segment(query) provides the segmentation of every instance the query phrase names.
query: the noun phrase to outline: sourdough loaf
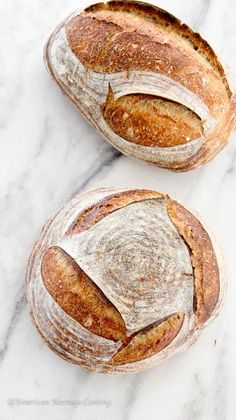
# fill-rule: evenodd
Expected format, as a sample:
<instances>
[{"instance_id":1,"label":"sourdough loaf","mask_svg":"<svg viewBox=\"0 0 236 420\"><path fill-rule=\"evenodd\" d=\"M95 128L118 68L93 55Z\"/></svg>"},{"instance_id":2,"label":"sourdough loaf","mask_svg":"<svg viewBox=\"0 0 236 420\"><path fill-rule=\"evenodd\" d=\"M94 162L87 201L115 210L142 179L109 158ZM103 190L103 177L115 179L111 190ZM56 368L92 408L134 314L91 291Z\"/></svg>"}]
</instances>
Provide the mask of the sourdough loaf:
<instances>
[{"instance_id":1,"label":"sourdough loaf","mask_svg":"<svg viewBox=\"0 0 236 420\"><path fill-rule=\"evenodd\" d=\"M223 259L213 236L202 222L191 212L168 196L154 191L140 190L100 189L77 195L51 218L45 226L30 256L26 278L28 306L33 320L40 334L51 349L66 360L100 372L123 373L134 372L150 367L161 362L177 352L185 349L196 340L202 330L218 313L223 299L225 284L225 275Z\"/></svg>"},{"instance_id":2,"label":"sourdough loaf","mask_svg":"<svg viewBox=\"0 0 236 420\"><path fill-rule=\"evenodd\" d=\"M95 4L80 12L76 12L59 25L48 40L45 50L45 60L52 77L92 125L117 149L131 157L163 167L178 171L188 170L208 162L224 147L235 125L236 118L235 95L234 86L230 85L226 71L209 44L187 26L165 11L145 3L121 0Z\"/></svg>"}]
</instances>

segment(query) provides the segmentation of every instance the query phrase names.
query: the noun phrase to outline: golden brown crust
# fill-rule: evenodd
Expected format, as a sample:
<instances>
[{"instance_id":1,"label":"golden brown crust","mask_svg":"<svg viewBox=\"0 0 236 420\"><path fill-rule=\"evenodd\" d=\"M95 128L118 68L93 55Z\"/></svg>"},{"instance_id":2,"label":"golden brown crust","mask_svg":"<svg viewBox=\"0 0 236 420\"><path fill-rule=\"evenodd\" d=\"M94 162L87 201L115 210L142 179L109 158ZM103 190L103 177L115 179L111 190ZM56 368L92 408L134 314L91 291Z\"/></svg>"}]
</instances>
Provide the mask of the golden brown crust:
<instances>
[{"instance_id":1,"label":"golden brown crust","mask_svg":"<svg viewBox=\"0 0 236 420\"><path fill-rule=\"evenodd\" d=\"M195 284L195 297L194 308L199 325L205 323L210 317L218 301L220 289L220 284L218 267L216 258L212 243L209 236L195 216L178 203L169 199L167 202L167 207L170 218L186 242L189 248L194 272Z\"/></svg>"},{"instance_id":2,"label":"golden brown crust","mask_svg":"<svg viewBox=\"0 0 236 420\"><path fill-rule=\"evenodd\" d=\"M101 336L115 341L125 339L125 333L126 329L123 319L117 310L98 287L93 282L83 271L78 265L64 250L59 247L50 247L44 254L41 267L42 278L45 286L50 294L66 313L90 331Z\"/></svg>"},{"instance_id":3,"label":"golden brown crust","mask_svg":"<svg viewBox=\"0 0 236 420\"><path fill-rule=\"evenodd\" d=\"M144 331L140 331L128 340L128 344L125 343L112 358L110 361L110 364L115 365L119 365L123 364L136 362L145 358L150 357L159 352L170 344L179 332L182 326L184 318L184 314L179 313L171 316L167 319L158 322L157 325L150 327Z\"/></svg>"},{"instance_id":4,"label":"golden brown crust","mask_svg":"<svg viewBox=\"0 0 236 420\"><path fill-rule=\"evenodd\" d=\"M104 217L112 212L128 205L132 203L146 199L157 198L165 198L165 195L157 192L146 190L129 190L107 196L105 199L101 200L93 206L88 208L78 216L73 223L71 227L67 231L66 235L72 235L77 233L82 232L92 227L96 223Z\"/></svg>"},{"instance_id":5,"label":"golden brown crust","mask_svg":"<svg viewBox=\"0 0 236 420\"><path fill-rule=\"evenodd\" d=\"M134 2L124 2L113 2L87 9L84 13L69 20L66 25L67 39L72 50L86 67L99 72L110 72L141 70L164 73L195 93L209 108L214 116L218 116L227 109L231 93L222 67L217 58L207 43L201 39L199 35L194 34L186 25L181 25L178 20L164 12L155 7Z\"/></svg>"},{"instance_id":6,"label":"golden brown crust","mask_svg":"<svg viewBox=\"0 0 236 420\"><path fill-rule=\"evenodd\" d=\"M103 108L103 115L108 124L117 135L133 143L145 146L162 147L169 147L187 143L203 135L203 127L200 118L193 112L184 106L169 100L165 100L152 95L140 94L126 95L116 100L110 90L106 103Z\"/></svg>"},{"instance_id":7,"label":"golden brown crust","mask_svg":"<svg viewBox=\"0 0 236 420\"><path fill-rule=\"evenodd\" d=\"M206 41L169 13L151 5L134 1L114 1L90 6L78 15L68 18L54 31L45 48L45 57L48 68L54 80L93 126L112 144L127 156L175 171L186 171L207 163L225 146L236 124L236 101L233 85L229 87L225 72L218 58ZM114 98L110 93L114 90ZM153 95L153 101L148 94ZM201 122L196 115L201 116Z\"/></svg>"},{"instance_id":8,"label":"golden brown crust","mask_svg":"<svg viewBox=\"0 0 236 420\"><path fill-rule=\"evenodd\" d=\"M87 194L75 199L53 217L43 229L40 239L33 249L27 272L27 297L34 322L47 345L61 357L73 363L81 364L90 369L102 372L128 372L140 370L160 362L178 350L194 342L205 323L216 315L216 300L221 303L222 289L219 297L219 278L216 258L211 241L200 222L188 211L165 195L155 192L145 190L115 191L109 190L97 192L92 198ZM196 300L195 315L191 307L192 298L188 307L180 309L172 306L161 318L158 305L154 320L160 318L157 322L147 323L145 329L133 329L132 335L128 335L126 326L121 315L111 302L117 303L115 298L108 301L106 292L94 283L99 278L94 276L94 282L80 267L70 255L59 246L64 247L70 236L80 232L82 237L88 235L85 231L112 212L139 200L148 200L149 205L152 198L156 201L167 209L170 218L165 221L174 224L178 231L173 230L181 241L180 234L185 241L187 257L189 261L189 270L183 269L183 283L187 272L191 277L190 283L192 297L193 279L188 249L194 268ZM65 226L80 211L80 216L69 230L65 239ZM139 303L148 298L140 294L136 297ZM176 264L181 260L178 253ZM90 202L97 203L88 208ZM175 245L170 241L169 246ZM134 314L131 309L130 316Z\"/></svg>"},{"instance_id":9,"label":"golden brown crust","mask_svg":"<svg viewBox=\"0 0 236 420\"><path fill-rule=\"evenodd\" d=\"M171 167L170 169L177 171L187 171L194 168L207 163L211 161L215 155L221 151L228 142L231 134L235 128L236 122L236 96L234 96L231 101L230 106L227 112L222 120L210 134L201 148L198 153L191 158L186 162Z\"/></svg>"},{"instance_id":10,"label":"golden brown crust","mask_svg":"<svg viewBox=\"0 0 236 420\"><path fill-rule=\"evenodd\" d=\"M231 93L225 73L221 63L213 50L206 40L202 38L200 34L193 32L189 26L183 23L173 15L165 10L153 5L137 1L122 0L118 1L112 1L105 3L99 3L90 6L85 9L85 12L95 12L100 9L105 9L107 8L114 11L119 10L127 11L155 21L155 23L160 25L166 28L171 27L184 39L191 43L195 51L197 51L206 58L222 77L224 83L229 95L231 95Z\"/></svg>"}]
</instances>

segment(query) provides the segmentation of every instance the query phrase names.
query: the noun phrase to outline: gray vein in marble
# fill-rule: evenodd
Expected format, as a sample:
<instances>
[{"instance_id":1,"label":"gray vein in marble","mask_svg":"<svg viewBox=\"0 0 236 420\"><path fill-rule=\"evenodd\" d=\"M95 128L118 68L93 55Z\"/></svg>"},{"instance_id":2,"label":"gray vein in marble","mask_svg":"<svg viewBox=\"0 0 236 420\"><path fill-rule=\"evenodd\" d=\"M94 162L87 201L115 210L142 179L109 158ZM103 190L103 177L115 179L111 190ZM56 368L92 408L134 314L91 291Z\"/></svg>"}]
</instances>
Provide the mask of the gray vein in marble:
<instances>
[{"instance_id":1,"label":"gray vein in marble","mask_svg":"<svg viewBox=\"0 0 236 420\"><path fill-rule=\"evenodd\" d=\"M50 119L48 115L46 115L40 135L39 142L38 140L37 148L32 158L32 159L37 160L42 154L44 152L45 144L48 140L49 136L50 124Z\"/></svg>"},{"instance_id":2,"label":"gray vein in marble","mask_svg":"<svg viewBox=\"0 0 236 420\"><path fill-rule=\"evenodd\" d=\"M22 279L24 275L21 261L25 259L25 252L23 247L19 249L22 239L26 243L25 237L32 227L32 221L30 215L31 204L25 189L25 184L27 175L23 174L18 181L9 183L7 192L3 198L0 214L0 220L8 223L2 223L1 238L4 242L4 257L1 262L1 279L6 280L3 289L4 294L2 299L10 297L9 302L10 304L4 317L3 327L1 329L2 344L0 351L0 364L5 356L9 341L15 329L20 313L25 305L24 294L24 289L22 283L19 290L17 281L20 277ZM27 211L27 219L23 218L24 210ZM11 208L16 209L15 213L11 212ZM11 247L11 243L15 244L14 248ZM9 255L7 259L7 252Z\"/></svg>"},{"instance_id":3,"label":"gray vein in marble","mask_svg":"<svg viewBox=\"0 0 236 420\"><path fill-rule=\"evenodd\" d=\"M110 171L112 168L112 164L116 162L117 160L123 156L121 153L116 150L112 148L112 156L101 163L101 164L88 174L88 176L79 186L77 190L79 193L79 191L83 191L90 182L105 168L106 168Z\"/></svg>"},{"instance_id":4,"label":"gray vein in marble","mask_svg":"<svg viewBox=\"0 0 236 420\"><path fill-rule=\"evenodd\" d=\"M236 167L236 148L233 152L232 156L230 160L230 164L228 168L225 172L224 177L222 179L223 182L225 178L229 175L233 175L235 173Z\"/></svg>"},{"instance_id":5,"label":"gray vein in marble","mask_svg":"<svg viewBox=\"0 0 236 420\"><path fill-rule=\"evenodd\" d=\"M1 365L6 355L8 349L12 334L13 334L18 321L21 314L26 304L26 298L25 300L24 290L21 294L20 300L18 300L14 308L13 312L8 329L6 333L5 339L0 350L0 365Z\"/></svg>"},{"instance_id":6,"label":"gray vein in marble","mask_svg":"<svg viewBox=\"0 0 236 420\"><path fill-rule=\"evenodd\" d=\"M130 388L130 390L129 390L127 399L125 404L123 408L123 414L121 418L123 420L129 420L131 416L131 412L136 400L138 391L141 383L142 382L142 378L140 374L136 376L135 375L132 379L131 377Z\"/></svg>"},{"instance_id":7,"label":"gray vein in marble","mask_svg":"<svg viewBox=\"0 0 236 420\"><path fill-rule=\"evenodd\" d=\"M205 20L211 4L211 0L203 0L202 8L200 13L196 20L193 24L192 26L195 32L200 30L200 28Z\"/></svg>"},{"instance_id":8,"label":"gray vein in marble","mask_svg":"<svg viewBox=\"0 0 236 420\"><path fill-rule=\"evenodd\" d=\"M213 409L214 419L217 420L227 420L227 415L226 411L227 403L227 397L228 377L227 373L225 360L226 356L226 348L225 344L221 345L221 349L218 355L217 359L217 363L215 373L213 380L213 388L214 386L213 394L215 406ZM221 340L225 343L226 341L226 336Z\"/></svg>"},{"instance_id":9,"label":"gray vein in marble","mask_svg":"<svg viewBox=\"0 0 236 420\"><path fill-rule=\"evenodd\" d=\"M185 411L186 415L183 420L200 420L206 411L206 396L204 392L203 386L199 374L195 373L194 376L192 383L193 383L194 388L191 393L192 397L188 399L188 401L184 406Z\"/></svg>"}]
</instances>

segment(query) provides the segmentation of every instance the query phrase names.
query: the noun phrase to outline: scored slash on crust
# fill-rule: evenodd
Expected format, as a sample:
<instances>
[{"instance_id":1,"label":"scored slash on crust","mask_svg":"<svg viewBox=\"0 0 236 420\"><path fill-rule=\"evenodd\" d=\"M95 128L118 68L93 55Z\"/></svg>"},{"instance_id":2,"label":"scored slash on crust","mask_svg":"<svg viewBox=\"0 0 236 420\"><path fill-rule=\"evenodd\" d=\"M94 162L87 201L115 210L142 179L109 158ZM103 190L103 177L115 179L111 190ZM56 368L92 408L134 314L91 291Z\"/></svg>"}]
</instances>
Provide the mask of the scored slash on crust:
<instances>
[{"instance_id":1,"label":"scored slash on crust","mask_svg":"<svg viewBox=\"0 0 236 420\"><path fill-rule=\"evenodd\" d=\"M165 195L145 190L117 191L107 190L90 192L92 201L79 196L61 210L50 222L32 255L27 275L28 283L27 295L31 312L36 324L47 343L63 357L75 363L80 363L92 369L111 372L134 371L156 364L178 350L195 341L204 325L216 315L216 310L222 297L218 294L222 286L218 265L210 237L196 217L183 207ZM190 301L190 308L173 314L170 309L166 317L161 316L151 323L133 332L127 330L127 325L122 313L110 298L110 294L105 293L97 282L98 278L89 276L71 256L63 248L63 241L90 234L94 230L95 239L97 227L106 221L109 225L109 218L119 217L120 212L140 207L149 202L156 203L165 203L171 221L177 230L175 235L181 235L193 266L194 281L195 305ZM132 259L134 254L129 255L124 252L119 255L126 257L122 260L127 270L135 263ZM149 275L149 264L140 282L149 282L150 289L153 280ZM159 265L157 255L152 263ZM146 289L141 283L140 293ZM96 259L94 248L89 248ZM168 246L174 246L173 237ZM151 306L148 299L145 305ZM156 206L157 213L161 207ZM167 305L167 301L163 302L163 306ZM140 218L136 210L135 215ZM130 237L131 244L133 233ZM139 223L143 223L139 218ZM131 312L135 309L131 307Z\"/></svg>"},{"instance_id":2,"label":"scored slash on crust","mask_svg":"<svg viewBox=\"0 0 236 420\"><path fill-rule=\"evenodd\" d=\"M92 6L79 13L75 13L58 27L50 38L45 50L46 63L52 77L85 117L110 143L127 156L176 171L185 171L208 162L225 146L236 122L236 104L235 93L228 81L228 77L213 50L199 35L168 13L156 7L139 2L117 1ZM113 104L116 108L116 119L107 111L104 116L103 111L109 97L109 85L114 95ZM134 102L136 95L142 95L142 101L137 109L133 107L131 113L122 113L122 107ZM158 128L158 118L151 117L151 113L145 112L147 106L154 107L157 116L163 116L163 125ZM196 131L196 116L200 117L204 133L198 137ZM167 118L174 107L176 121L171 124ZM179 143L175 130L182 133ZM124 125L122 117L128 115ZM164 143L164 148L159 146ZM169 136L169 142L165 143Z\"/></svg>"}]
</instances>

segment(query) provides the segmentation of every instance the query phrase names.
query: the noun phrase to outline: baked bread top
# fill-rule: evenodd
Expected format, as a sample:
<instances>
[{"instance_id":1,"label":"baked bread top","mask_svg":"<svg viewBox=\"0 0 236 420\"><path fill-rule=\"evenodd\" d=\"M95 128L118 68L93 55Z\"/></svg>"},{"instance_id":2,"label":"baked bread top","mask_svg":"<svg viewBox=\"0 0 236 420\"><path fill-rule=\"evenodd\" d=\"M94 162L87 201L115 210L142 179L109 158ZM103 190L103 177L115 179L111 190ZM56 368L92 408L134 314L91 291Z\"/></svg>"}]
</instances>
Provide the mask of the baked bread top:
<instances>
[{"instance_id":1,"label":"baked bread top","mask_svg":"<svg viewBox=\"0 0 236 420\"><path fill-rule=\"evenodd\" d=\"M224 277L221 258L214 241L202 223L188 210L166 195L146 190L123 190L101 189L77 196L54 216L43 229L42 234L33 251L29 263L27 277L27 294L30 310L35 323L44 339L50 347L65 359L102 372L127 372L140 370L158 363L175 352L191 344L209 321L215 317L222 302L224 287Z\"/></svg>"},{"instance_id":2,"label":"baked bread top","mask_svg":"<svg viewBox=\"0 0 236 420\"><path fill-rule=\"evenodd\" d=\"M113 73L121 71L129 72L135 70L151 71L165 74L196 94L208 107L214 118L218 117L227 109L232 94L223 68L215 53L206 41L173 16L153 6L140 2L112 1L107 3L100 3L87 8L84 12L71 18L65 25L69 45L74 53L86 67L97 72L106 73Z\"/></svg>"},{"instance_id":3,"label":"baked bread top","mask_svg":"<svg viewBox=\"0 0 236 420\"><path fill-rule=\"evenodd\" d=\"M218 58L207 42L172 15L156 7L141 2L120 0L93 5L80 12L76 12L62 23L53 33L45 47L45 57L48 68L53 78L88 120L109 142L126 155L146 162L177 171L188 170L208 162L225 146L236 123L236 106L235 87Z\"/></svg>"}]
</instances>

